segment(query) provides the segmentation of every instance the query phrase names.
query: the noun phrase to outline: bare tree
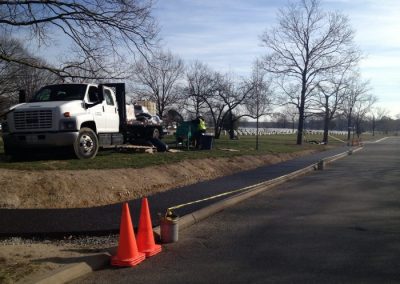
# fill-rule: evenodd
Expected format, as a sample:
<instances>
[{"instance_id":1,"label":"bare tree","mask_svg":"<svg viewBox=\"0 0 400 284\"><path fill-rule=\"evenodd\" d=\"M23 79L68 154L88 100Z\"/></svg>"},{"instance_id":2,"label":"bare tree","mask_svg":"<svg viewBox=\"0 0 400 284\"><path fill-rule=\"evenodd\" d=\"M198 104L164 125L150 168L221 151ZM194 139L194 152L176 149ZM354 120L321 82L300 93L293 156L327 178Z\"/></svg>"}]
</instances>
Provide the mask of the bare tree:
<instances>
[{"instance_id":1,"label":"bare tree","mask_svg":"<svg viewBox=\"0 0 400 284\"><path fill-rule=\"evenodd\" d=\"M362 124L365 119L373 106L377 101L377 98L373 95L368 93L364 96L358 100L356 102L353 108L354 122L355 130L358 137L359 138L364 131L363 127L362 129Z\"/></svg>"},{"instance_id":2,"label":"bare tree","mask_svg":"<svg viewBox=\"0 0 400 284\"><path fill-rule=\"evenodd\" d=\"M154 53L152 57L147 60L142 59L135 63L133 78L136 84L136 92L139 97L151 100L156 102L157 109L159 117L163 117L165 112L168 107L171 107L181 99L181 88L179 85L184 73L184 65L183 60L169 52L158 51L157 53Z\"/></svg>"},{"instance_id":3,"label":"bare tree","mask_svg":"<svg viewBox=\"0 0 400 284\"><path fill-rule=\"evenodd\" d=\"M259 119L262 117L271 113L271 107L273 96L271 85L271 80L268 80L266 72L259 61L256 61L254 65L249 87L250 91L249 95L245 101L245 107L247 111L249 117L256 119L256 150L260 149L259 148Z\"/></svg>"},{"instance_id":4,"label":"bare tree","mask_svg":"<svg viewBox=\"0 0 400 284\"><path fill-rule=\"evenodd\" d=\"M188 81L188 87L186 93L186 101L192 104L191 108L197 116L201 110L205 113L206 119L210 120L214 127L214 134L216 139L219 138L225 121L228 115L229 108L232 110L236 107L231 99L234 96L232 87L233 83L227 75L224 75L218 72L211 71L208 67L200 63L196 65L202 69L198 70L192 70L192 73L187 77ZM232 103L230 108L228 103Z\"/></svg>"},{"instance_id":5,"label":"bare tree","mask_svg":"<svg viewBox=\"0 0 400 284\"><path fill-rule=\"evenodd\" d=\"M388 115L384 115L378 120L376 120L376 129L381 131L382 133L388 135L391 131L394 135L398 135L399 134L394 132L399 131L400 127L399 126L399 120L395 120L391 117Z\"/></svg>"},{"instance_id":6,"label":"bare tree","mask_svg":"<svg viewBox=\"0 0 400 284\"><path fill-rule=\"evenodd\" d=\"M0 61L0 98L1 96L0 108L1 112L14 104L18 102L18 90L24 90L26 94L26 99L29 100L38 89L45 84L51 84L59 81L59 78L51 72L22 65L11 62ZM29 54L18 40L12 39L8 37L1 37L0 39L1 53L13 54L13 56L21 58L34 64L40 64L41 60Z\"/></svg>"},{"instance_id":7,"label":"bare tree","mask_svg":"<svg viewBox=\"0 0 400 284\"><path fill-rule=\"evenodd\" d=\"M316 87L320 76L331 70L345 66L358 59L358 53L354 46L353 41L354 33L350 26L347 18L339 13L329 13L322 11L318 0L303 0L296 2L292 2L286 7L280 10L278 14L278 18L279 22L278 26L269 30L262 35L261 39L263 43L268 49L269 53L265 58L265 69L283 78L284 85L298 86L300 90L297 95L299 116L297 144L302 144L302 140L307 96L311 94Z\"/></svg>"},{"instance_id":8,"label":"bare tree","mask_svg":"<svg viewBox=\"0 0 400 284\"><path fill-rule=\"evenodd\" d=\"M238 82L226 77L225 86L225 91L221 92L218 92L218 96L221 102L226 106L226 110L222 117L222 121L219 128L218 137L222 129L222 126L226 120L229 130L230 139L234 139L234 125L240 118L244 116L248 116L248 113L241 113L239 107L244 104L245 100L250 96L252 91L255 87L254 82Z\"/></svg>"},{"instance_id":9,"label":"bare tree","mask_svg":"<svg viewBox=\"0 0 400 284\"><path fill-rule=\"evenodd\" d=\"M348 126L348 131L347 140L350 141L351 137L351 131L356 130L359 134L361 130L360 128L361 122L372 106L376 102L376 98L368 93L370 90L369 81L363 81L359 73L357 72L353 72L349 79L348 84L348 90L342 104L341 110L343 114L347 120Z\"/></svg>"},{"instance_id":10,"label":"bare tree","mask_svg":"<svg viewBox=\"0 0 400 284\"><path fill-rule=\"evenodd\" d=\"M29 35L28 40L29 44L43 49L47 46L54 45L53 39L60 34L71 44L70 49L73 56L65 59L55 67L45 62L33 62L11 54L0 53L0 61L12 62L31 67L50 71L61 77L75 78L81 76L77 69L83 70L86 75L90 74L89 78L96 78L98 73L115 74L115 58L120 63L125 52L144 54L155 42L158 28L151 14L152 8L152 0L131 0L127 1L115 0L96 0L84 1L76 0L60 1L46 0L36 1L15 0L11 1L0 1L0 27L3 32L12 33L17 29Z\"/></svg>"},{"instance_id":11,"label":"bare tree","mask_svg":"<svg viewBox=\"0 0 400 284\"><path fill-rule=\"evenodd\" d=\"M36 92L43 86L61 82L60 78L53 73L47 70L43 70L35 68L23 66L19 66L20 68L19 75L15 78L19 81L16 84L17 90L24 90L26 93L26 100L31 99ZM42 61L39 59L31 60L36 63Z\"/></svg>"},{"instance_id":12,"label":"bare tree","mask_svg":"<svg viewBox=\"0 0 400 284\"><path fill-rule=\"evenodd\" d=\"M184 121L183 117L179 111L175 109L169 109L167 113L163 118L163 124L168 127L172 127L178 123L182 123Z\"/></svg>"},{"instance_id":13,"label":"bare tree","mask_svg":"<svg viewBox=\"0 0 400 284\"><path fill-rule=\"evenodd\" d=\"M9 62L0 60L0 96L8 96L12 93L16 91L15 83L18 81L15 79L18 74L19 69L16 63ZM26 51L18 40L12 39L3 35L0 38L0 54L7 54L11 55L15 57L24 58L28 57Z\"/></svg>"},{"instance_id":14,"label":"bare tree","mask_svg":"<svg viewBox=\"0 0 400 284\"><path fill-rule=\"evenodd\" d=\"M213 84L212 91L202 98L208 107L209 115L213 121L215 138L219 138L225 122L229 125L230 138L234 138L233 126L236 121L246 115L244 114L235 113L239 106L242 105L245 99L250 93L252 86L245 83L238 83L228 75L223 75L217 72L213 76Z\"/></svg>"},{"instance_id":15,"label":"bare tree","mask_svg":"<svg viewBox=\"0 0 400 284\"><path fill-rule=\"evenodd\" d=\"M318 83L317 94L315 100L315 104L317 108L322 108L324 122L323 143L328 144L329 130L331 122L337 113L338 109L342 106L343 102L350 91L347 84L348 74L349 69L347 68L339 73L334 72L330 72L326 78Z\"/></svg>"},{"instance_id":16,"label":"bare tree","mask_svg":"<svg viewBox=\"0 0 400 284\"><path fill-rule=\"evenodd\" d=\"M293 133L295 131L295 127L296 117L298 117L298 108L297 108L292 105L289 105L285 106L282 112L283 116L284 116L290 119L292 126Z\"/></svg>"},{"instance_id":17,"label":"bare tree","mask_svg":"<svg viewBox=\"0 0 400 284\"><path fill-rule=\"evenodd\" d=\"M377 127L377 124L385 124L386 118L390 117L389 116L389 111L386 109L379 107L373 107L370 112L371 117L372 129L372 135L375 136L375 131Z\"/></svg>"},{"instance_id":18,"label":"bare tree","mask_svg":"<svg viewBox=\"0 0 400 284\"><path fill-rule=\"evenodd\" d=\"M205 114L212 123L214 127L214 135L217 140L220 136L221 132L226 124L229 129L230 137L234 138L233 128L238 119L239 119L247 114L237 111L244 101L250 94L252 87L248 82L234 80L232 75L223 74L213 71L206 65L197 61L190 66L186 75L187 81L187 87L185 88L186 104L188 112L197 116L201 113Z\"/></svg>"},{"instance_id":19,"label":"bare tree","mask_svg":"<svg viewBox=\"0 0 400 284\"><path fill-rule=\"evenodd\" d=\"M214 134L216 139L219 139L221 131L223 126L224 120L227 114L226 110L227 106L225 102L221 98L229 94L229 89L231 82L228 81L228 77L217 72L212 73L212 86L209 92L203 93L201 98L204 102L208 108L207 116L210 117L214 126Z\"/></svg>"},{"instance_id":20,"label":"bare tree","mask_svg":"<svg viewBox=\"0 0 400 284\"><path fill-rule=\"evenodd\" d=\"M186 110L191 116L198 117L199 115L207 110L207 106L205 100L214 90L214 72L206 64L196 61L190 65L186 73L187 86L184 88L185 98L184 102L184 106Z\"/></svg>"}]
</instances>

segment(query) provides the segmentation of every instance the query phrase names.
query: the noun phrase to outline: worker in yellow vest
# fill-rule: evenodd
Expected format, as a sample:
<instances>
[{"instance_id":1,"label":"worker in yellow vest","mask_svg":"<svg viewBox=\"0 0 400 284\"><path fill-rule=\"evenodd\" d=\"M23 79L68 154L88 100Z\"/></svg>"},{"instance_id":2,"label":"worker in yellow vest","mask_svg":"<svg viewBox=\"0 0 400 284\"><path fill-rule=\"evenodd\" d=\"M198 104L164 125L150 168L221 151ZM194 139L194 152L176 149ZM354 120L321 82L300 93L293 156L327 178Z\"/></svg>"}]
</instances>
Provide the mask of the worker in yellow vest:
<instances>
[{"instance_id":1,"label":"worker in yellow vest","mask_svg":"<svg viewBox=\"0 0 400 284\"><path fill-rule=\"evenodd\" d=\"M202 115L199 115L196 120L197 124L196 139L196 146L197 150L199 147L200 149L201 137L206 131L206 124L204 119Z\"/></svg>"}]
</instances>

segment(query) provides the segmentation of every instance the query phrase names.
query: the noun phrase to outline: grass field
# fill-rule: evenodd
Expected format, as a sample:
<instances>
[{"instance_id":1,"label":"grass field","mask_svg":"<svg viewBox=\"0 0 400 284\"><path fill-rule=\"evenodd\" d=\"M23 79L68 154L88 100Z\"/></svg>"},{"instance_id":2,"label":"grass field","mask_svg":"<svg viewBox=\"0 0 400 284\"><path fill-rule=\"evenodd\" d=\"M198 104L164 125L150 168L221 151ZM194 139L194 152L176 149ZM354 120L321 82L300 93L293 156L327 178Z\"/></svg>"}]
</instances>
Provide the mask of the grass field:
<instances>
[{"instance_id":1,"label":"grass field","mask_svg":"<svg viewBox=\"0 0 400 284\"><path fill-rule=\"evenodd\" d=\"M325 150L328 146L306 143L301 146L295 144L296 136L294 135L271 135L259 137L259 150L255 151L256 141L256 136L241 136L239 140L230 140L225 136L214 140L213 149L201 151L192 149L188 150L183 147L178 149L183 152L171 153L156 153L152 154L144 153L117 152L113 150L101 150L95 158L90 160L77 160L72 153L50 153L34 154L22 159L11 161L4 155L3 143L0 138L0 168L24 170L72 170L126 168L141 168L154 165L172 164L187 159L217 158L244 155L258 155L280 153L288 153L310 149L321 150ZM166 136L164 142L168 143L171 148L175 148L175 140L173 136ZM344 143L330 137L329 147L344 145ZM321 135L311 135L307 136L307 141L322 141ZM379 137L364 135L362 140L377 139ZM344 136L338 136L338 139L344 140ZM237 150L235 151L229 151L226 149Z\"/></svg>"}]
</instances>

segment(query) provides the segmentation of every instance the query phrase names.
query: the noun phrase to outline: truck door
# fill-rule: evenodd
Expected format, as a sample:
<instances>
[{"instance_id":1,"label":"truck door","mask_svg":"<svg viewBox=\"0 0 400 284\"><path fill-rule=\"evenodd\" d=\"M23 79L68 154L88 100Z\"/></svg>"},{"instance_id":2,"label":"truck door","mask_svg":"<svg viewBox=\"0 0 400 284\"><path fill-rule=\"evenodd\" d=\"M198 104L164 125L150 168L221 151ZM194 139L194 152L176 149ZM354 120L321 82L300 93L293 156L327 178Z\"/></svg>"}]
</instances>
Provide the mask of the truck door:
<instances>
[{"instance_id":1,"label":"truck door","mask_svg":"<svg viewBox=\"0 0 400 284\"><path fill-rule=\"evenodd\" d=\"M105 114L105 108L104 106L105 102L103 101L102 103L98 103L99 99L99 89L95 86L90 86L88 92L88 100L89 104L97 104L89 108L88 107L88 112L93 115L93 118L95 122L98 134L99 133L103 133L107 131L107 118Z\"/></svg>"},{"instance_id":2,"label":"truck door","mask_svg":"<svg viewBox=\"0 0 400 284\"><path fill-rule=\"evenodd\" d=\"M105 110L106 122L107 132L111 132L114 133L119 132L119 117L116 100L114 95L112 91L106 88L104 90L104 102L103 102Z\"/></svg>"}]
</instances>

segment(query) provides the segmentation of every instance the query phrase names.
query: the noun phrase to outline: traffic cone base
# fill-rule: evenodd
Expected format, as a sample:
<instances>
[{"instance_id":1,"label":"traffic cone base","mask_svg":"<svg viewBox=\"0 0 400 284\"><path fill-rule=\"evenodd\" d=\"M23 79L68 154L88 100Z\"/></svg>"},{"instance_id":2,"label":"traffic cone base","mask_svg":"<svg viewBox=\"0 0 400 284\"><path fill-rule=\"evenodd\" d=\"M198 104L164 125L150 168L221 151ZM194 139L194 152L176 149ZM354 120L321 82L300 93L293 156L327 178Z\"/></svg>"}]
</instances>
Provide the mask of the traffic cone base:
<instances>
[{"instance_id":1,"label":"traffic cone base","mask_svg":"<svg viewBox=\"0 0 400 284\"><path fill-rule=\"evenodd\" d=\"M132 267L140 263L144 260L145 260L146 255L144 253L140 253L140 251L137 256L135 258L127 259L119 259L118 256L113 256L111 260L111 265L116 266L125 266Z\"/></svg>"},{"instance_id":2,"label":"traffic cone base","mask_svg":"<svg viewBox=\"0 0 400 284\"><path fill-rule=\"evenodd\" d=\"M147 256L145 257L149 257L153 256L162 251L162 249L161 245L154 244L152 248L147 250L143 250L140 252L142 252Z\"/></svg>"},{"instance_id":3,"label":"traffic cone base","mask_svg":"<svg viewBox=\"0 0 400 284\"><path fill-rule=\"evenodd\" d=\"M147 257L153 256L162 251L162 249L160 245L155 244L154 237L151 220L149 207L148 203L147 198L143 198L142 200L140 216L138 230L137 240L137 244L139 252L145 253Z\"/></svg>"}]
</instances>

